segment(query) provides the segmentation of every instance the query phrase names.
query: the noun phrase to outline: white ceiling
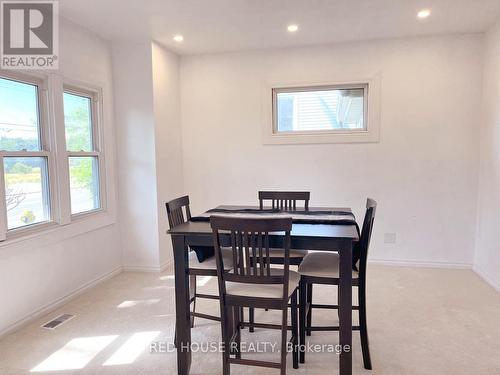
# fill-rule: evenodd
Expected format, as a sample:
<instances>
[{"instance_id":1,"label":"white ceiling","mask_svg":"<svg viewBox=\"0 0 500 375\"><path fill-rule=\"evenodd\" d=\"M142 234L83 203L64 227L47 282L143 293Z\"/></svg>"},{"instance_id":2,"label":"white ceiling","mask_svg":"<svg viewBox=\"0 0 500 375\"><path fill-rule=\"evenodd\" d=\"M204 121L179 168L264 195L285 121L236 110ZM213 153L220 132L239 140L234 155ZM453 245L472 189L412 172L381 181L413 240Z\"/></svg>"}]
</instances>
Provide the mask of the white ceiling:
<instances>
[{"instance_id":1,"label":"white ceiling","mask_svg":"<svg viewBox=\"0 0 500 375\"><path fill-rule=\"evenodd\" d=\"M60 4L61 15L66 18L91 30L109 40L136 40L152 38L181 54L191 54L293 46L375 39L438 34L480 32L485 30L500 18L500 0L62 0ZM431 8L432 15L424 21L417 20L416 13L423 8ZM286 26L291 23L297 23L301 29L295 34L287 33ZM178 33L184 35L184 42L178 44L172 40L173 35Z\"/></svg>"}]
</instances>

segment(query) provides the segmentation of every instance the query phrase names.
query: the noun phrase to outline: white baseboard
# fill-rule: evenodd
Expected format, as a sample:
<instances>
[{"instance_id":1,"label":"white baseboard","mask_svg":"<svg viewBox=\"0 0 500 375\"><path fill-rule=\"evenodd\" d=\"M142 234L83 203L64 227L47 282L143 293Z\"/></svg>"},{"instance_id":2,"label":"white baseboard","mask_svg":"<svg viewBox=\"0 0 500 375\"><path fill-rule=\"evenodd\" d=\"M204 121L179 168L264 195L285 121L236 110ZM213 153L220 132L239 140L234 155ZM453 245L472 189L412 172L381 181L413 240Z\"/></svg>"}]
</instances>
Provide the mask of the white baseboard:
<instances>
[{"instance_id":1,"label":"white baseboard","mask_svg":"<svg viewBox=\"0 0 500 375\"><path fill-rule=\"evenodd\" d=\"M405 267L413 267L436 268L464 269L472 269L472 264L464 263L438 262L409 260L402 261L398 260L373 259L369 259L368 262L369 264L380 265L394 266Z\"/></svg>"},{"instance_id":2,"label":"white baseboard","mask_svg":"<svg viewBox=\"0 0 500 375\"><path fill-rule=\"evenodd\" d=\"M113 270L102 275L92 280L77 288L68 294L33 311L1 331L0 332L0 338L17 330L30 323L40 317L53 311L90 289L103 282L108 280L122 272L122 267L120 266Z\"/></svg>"},{"instance_id":3,"label":"white baseboard","mask_svg":"<svg viewBox=\"0 0 500 375\"><path fill-rule=\"evenodd\" d=\"M161 268L161 272L162 272L168 267L174 264L174 260L175 259L171 258L169 259L162 264L160 268Z\"/></svg>"},{"instance_id":4,"label":"white baseboard","mask_svg":"<svg viewBox=\"0 0 500 375\"><path fill-rule=\"evenodd\" d=\"M159 266L144 266L126 265L121 268L125 272L149 272L158 273L164 271L169 265L173 264L173 258L169 259L165 262Z\"/></svg>"},{"instance_id":5,"label":"white baseboard","mask_svg":"<svg viewBox=\"0 0 500 375\"><path fill-rule=\"evenodd\" d=\"M127 265L122 267L123 272L149 272L154 273L161 272L161 270L160 266L141 266Z\"/></svg>"},{"instance_id":6,"label":"white baseboard","mask_svg":"<svg viewBox=\"0 0 500 375\"><path fill-rule=\"evenodd\" d=\"M500 283L496 282L491 275L490 275L482 269L476 265L474 265L473 270L477 275L498 292L500 293Z\"/></svg>"}]
</instances>

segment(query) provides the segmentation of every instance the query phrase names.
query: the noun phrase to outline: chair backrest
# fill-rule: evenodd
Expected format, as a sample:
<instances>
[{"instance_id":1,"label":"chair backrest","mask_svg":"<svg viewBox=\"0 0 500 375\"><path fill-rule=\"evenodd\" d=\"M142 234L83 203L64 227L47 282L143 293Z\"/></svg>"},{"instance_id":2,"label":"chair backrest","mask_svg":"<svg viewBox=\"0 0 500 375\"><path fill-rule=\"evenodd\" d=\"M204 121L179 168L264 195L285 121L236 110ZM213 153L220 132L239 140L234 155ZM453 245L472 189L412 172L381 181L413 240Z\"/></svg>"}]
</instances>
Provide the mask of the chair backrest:
<instances>
[{"instance_id":1,"label":"chair backrest","mask_svg":"<svg viewBox=\"0 0 500 375\"><path fill-rule=\"evenodd\" d=\"M284 191L259 191L258 194L260 205L260 209L263 209L265 199L266 200L272 200L272 209L291 210L296 210L297 206L297 201L303 201L303 205L304 209L308 210L310 197L310 192Z\"/></svg>"},{"instance_id":2,"label":"chair backrest","mask_svg":"<svg viewBox=\"0 0 500 375\"><path fill-rule=\"evenodd\" d=\"M170 201L166 203L166 207L169 225L170 229L185 222L191 218L191 214L189 204L189 196L183 196ZM184 216L183 207L185 211L185 215Z\"/></svg>"},{"instance_id":3,"label":"chair backrest","mask_svg":"<svg viewBox=\"0 0 500 375\"><path fill-rule=\"evenodd\" d=\"M213 233L220 292L223 296L226 291L226 282L253 284L283 284L283 298L288 300L289 260L290 244L290 233L292 226L292 217L268 218L239 218L213 215L210 220ZM271 270L269 236L269 232L284 232L284 240L282 249L284 250L284 271L281 275L272 274ZM229 267L223 263L222 246L231 248L233 257L233 264ZM228 268L233 268L229 272Z\"/></svg>"},{"instance_id":4,"label":"chair backrest","mask_svg":"<svg viewBox=\"0 0 500 375\"><path fill-rule=\"evenodd\" d=\"M364 219L359 243L360 259L360 266L359 268L360 278L365 279L368 254L369 247L373 228L377 205L376 201L368 197L366 205L366 211Z\"/></svg>"}]
</instances>

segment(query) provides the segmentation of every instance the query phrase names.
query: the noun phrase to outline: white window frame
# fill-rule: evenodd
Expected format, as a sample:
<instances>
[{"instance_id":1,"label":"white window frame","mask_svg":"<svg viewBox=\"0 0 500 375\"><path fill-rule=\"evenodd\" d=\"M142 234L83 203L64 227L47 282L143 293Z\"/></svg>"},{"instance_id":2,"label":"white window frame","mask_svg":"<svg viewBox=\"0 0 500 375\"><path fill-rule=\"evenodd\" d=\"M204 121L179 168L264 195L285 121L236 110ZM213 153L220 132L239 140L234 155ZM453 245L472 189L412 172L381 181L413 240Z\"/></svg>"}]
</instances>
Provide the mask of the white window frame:
<instances>
[{"instance_id":1,"label":"white window frame","mask_svg":"<svg viewBox=\"0 0 500 375\"><path fill-rule=\"evenodd\" d=\"M103 133L101 124L102 114L102 92L99 88L68 81L63 85L63 93L67 93L90 98L91 102L91 109L92 143L93 151L70 151L66 149L66 153L68 169L68 184L69 182L69 161L70 157L96 157L98 162L99 204L98 208L78 213L71 214L71 218L81 218L99 212L106 211L106 202L105 175L104 171L105 165L103 151ZM64 128L64 137L65 135L65 126Z\"/></svg>"},{"instance_id":2,"label":"white window frame","mask_svg":"<svg viewBox=\"0 0 500 375\"><path fill-rule=\"evenodd\" d=\"M35 230L52 226L58 218L58 214L54 199L56 188L54 183L56 174L54 153L50 139L51 130L50 123L48 89L48 77L40 74L21 74L14 72L1 72L0 77L2 78L37 86L38 104L38 127L40 147L40 151L6 151L0 150L0 241L6 240L8 236L17 236ZM47 164L47 185L49 200L49 218L45 221L11 229L8 229L5 182L4 165L4 157L42 157L46 158Z\"/></svg>"},{"instance_id":3,"label":"white window frame","mask_svg":"<svg viewBox=\"0 0 500 375\"><path fill-rule=\"evenodd\" d=\"M279 134L283 135L292 134L340 134L348 132L364 132L367 130L368 98L368 84L364 83L363 84L337 85L308 86L302 87L288 87L274 88L272 89L273 121L273 134ZM278 114L277 110L278 106L277 99L278 95L282 93L311 92L341 90L359 90L359 89L363 90L363 129L327 129L287 131L278 131ZM294 126L297 121L297 115L298 109L294 102Z\"/></svg>"},{"instance_id":4,"label":"white window frame","mask_svg":"<svg viewBox=\"0 0 500 375\"><path fill-rule=\"evenodd\" d=\"M380 77L376 76L368 79L348 80L336 82L293 83L287 82L264 84L262 99L262 128L264 144L293 144L338 143L365 143L378 142L380 133ZM364 88L364 117L363 121L364 129L338 129L277 132L277 94L285 92L312 91L343 89L359 89Z\"/></svg>"},{"instance_id":5,"label":"white window frame","mask_svg":"<svg viewBox=\"0 0 500 375\"><path fill-rule=\"evenodd\" d=\"M39 127L41 147L42 151L0 151L0 247L19 240L28 239L39 234L52 231L57 228L71 224L82 223L82 231L95 225L83 224L86 219L91 219L89 223L101 223L105 225L114 221L112 217L108 218L99 216L108 213L106 181L106 171L103 117L103 96L101 87L67 79L57 74L22 73L6 71L0 71L0 77L36 85L38 86L39 106ZM50 220L9 230L7 220L3 158L7 156L40 156L47 157L48 181L50 205ZM98 160L99 176L99 190L100 208L71 215L70 198L69 161L70 156L96 156ZM65 91L87 96L92 98L92 126L94 151L88 152L70 152L66 150L63 95Z\"/></svg>"}]
</instances>

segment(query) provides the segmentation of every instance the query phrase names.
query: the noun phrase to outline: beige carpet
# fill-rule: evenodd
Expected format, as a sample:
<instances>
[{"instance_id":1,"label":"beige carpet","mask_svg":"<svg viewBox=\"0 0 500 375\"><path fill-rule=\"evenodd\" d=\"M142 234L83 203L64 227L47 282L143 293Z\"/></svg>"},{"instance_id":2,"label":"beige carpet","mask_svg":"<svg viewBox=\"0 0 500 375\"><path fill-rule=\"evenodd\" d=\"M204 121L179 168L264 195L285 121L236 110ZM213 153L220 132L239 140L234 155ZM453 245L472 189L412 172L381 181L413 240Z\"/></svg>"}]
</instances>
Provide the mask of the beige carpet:
<instances>
[{"instance_id":1,"label":"beige carpet","mask_svg":"<svg viewBox=\"0 0 500 375\"><path fill-rule=\"evenodd\" d=\"M374 371L363 371L358 333L353 334L353 374L411 374L500 375L500 295L471 271L371 266L369 270L368 317L370 340ZM156 341L160 350L168 349L165 344L172 342L174 318L174 281L170 270L161 274L123 273L102 284L59 309L1 340L0 345L0 374L52 373L57 374L176 374L176 353L150 353L150 341ZM305 362L298 371L292 368L289 355L288 374L338 374L338 357L331 353L308 353ZM191 374L221 374L221 356L217 353L194 353ZM220 329L217 323L198 319L192 334L194 343L219 342ZM254 334L244 333L243 340L247 342L279 342L277 331L256 330ZM61 313L76 314L75 318L53 331L43 329L39 326ZM316 287L314 301L328 303L337 300L334 287ZM309 339L311 343L326 344L338 344L338 333L315 332ZM232 366L233 374L278 374L278 370ZM328 324L338 321L333 311L318 311L313 316L315 324ZM273 312L257 311L255 320L263 322L279 322L279 317ZM198 304L200 312L218 312L218 301L204 301ZM215 292L216 280L208 278L201 280L200 292ZM261 359L277 359L277 353L258 353L250 356ZM4 300L3 309L9 305Z\"/></svg>"}]
</instances>

